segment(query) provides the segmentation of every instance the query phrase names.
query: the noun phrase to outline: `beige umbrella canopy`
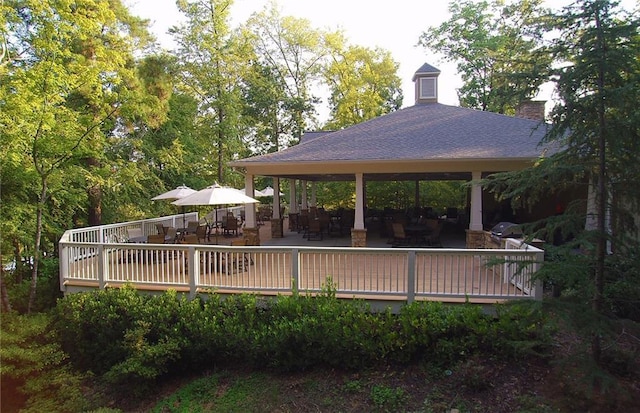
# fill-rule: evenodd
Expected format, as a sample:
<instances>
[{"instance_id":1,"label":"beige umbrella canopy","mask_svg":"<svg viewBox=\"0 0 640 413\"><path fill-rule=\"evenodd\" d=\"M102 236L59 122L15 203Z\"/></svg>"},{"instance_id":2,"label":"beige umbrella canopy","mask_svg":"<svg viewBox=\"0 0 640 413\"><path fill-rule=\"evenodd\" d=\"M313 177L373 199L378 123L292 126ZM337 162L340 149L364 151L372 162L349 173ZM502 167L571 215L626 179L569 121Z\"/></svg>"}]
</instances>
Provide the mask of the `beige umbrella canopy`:
<instances>
[{"instance_id":1,"label":"beige umbrella canopy","mask_svg":"<svg viewBox=\"0 0 640 413\"><path fill-rule=\"evenodd\" d=\"M233 188L215 184L210 186L171 203L175 205L184 206L190 205L192 206L201 205L228 205L239 204L258 203L259 201L244 194L243 191Z\"/></svg>"},{"instance_id":2,"label":"beige umbrella canopy","mask_svg":"<svg viewBox=\"0 0 640 413\"><path fill-rule=\"evenodd\" d=\"M195 190L183 184L179 186L174 189L153 197L152 200L174 200L181 199L192 194L196 192ZM185 209L183 205L182 209L183 217L183 228L185 225Z\"/></svg>"},{"instance_id":3,"label":"beige umbrella canopy","mask_svg":"<svg viewBox=\"0 0 640 413\"><path fill-rule=\"evenodd\" d=\"M267 186L261 191L264 195L262 196L273 196L274 194L274 190L271 186ZM281 191L279 194L280 196L284 195Z\"/></svg>"},{"instance_id":4,"label":"beige umbrella canopy","mask_svg":"<svg viewBox=\"0 0 640 413\"><path fill-rule=\"evenodd\" d=\"M222 186L215 184L194 193L184 198L171 202L175 205L184 206L190 205L192 206L207 205L231 205L257 203L260 201L246 195L245 195L243 191L230 187ZM218 234L216 230L216 244Z\"/></svg>"},{"instance_id":5,"label":"beige umbrella canopy","mask_svg":"<svg viewBox=\"0 0 640 413\"><path fill-rule=\"evenodd\" d=\"M253 197L262 197L266 196L263 192L256 189L254 189L254 192ZM246 191L246 188L242 188L240 191L245 194L248 195Z\"/></svg>"},{"instance_id":6,"label":"beige umbrella canopy","mask_svg":"<svg viewBox=\"0 0 640 413\"><path fill-rule=\"evenodd\" d=\"M161 194L151 199L154 200L175 200L183 198L192 194L196 192L196 191L192 189L185 185L181 185L172 190Z\"/></svg>"}]
</instances>

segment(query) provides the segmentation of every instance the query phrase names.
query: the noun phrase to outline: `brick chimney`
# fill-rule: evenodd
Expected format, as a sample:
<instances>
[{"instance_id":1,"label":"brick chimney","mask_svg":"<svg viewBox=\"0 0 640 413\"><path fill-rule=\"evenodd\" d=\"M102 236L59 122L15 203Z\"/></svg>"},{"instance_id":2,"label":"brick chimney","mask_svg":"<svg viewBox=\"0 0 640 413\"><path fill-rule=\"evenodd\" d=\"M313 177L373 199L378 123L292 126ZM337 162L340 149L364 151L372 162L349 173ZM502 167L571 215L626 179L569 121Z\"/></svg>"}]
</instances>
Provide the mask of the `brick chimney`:
<instances>
[{"instance_id":1,"label":"brick chimney","mask_svg":"<svg viewBox=\"0 0 640 413\"><path fill-rule=\"evenodd\" d=\"M530 101L521 102L516 109L515 116L521 118L540 121L545 121L545 107L546 101Z\"/></svg>"}]
</instances>

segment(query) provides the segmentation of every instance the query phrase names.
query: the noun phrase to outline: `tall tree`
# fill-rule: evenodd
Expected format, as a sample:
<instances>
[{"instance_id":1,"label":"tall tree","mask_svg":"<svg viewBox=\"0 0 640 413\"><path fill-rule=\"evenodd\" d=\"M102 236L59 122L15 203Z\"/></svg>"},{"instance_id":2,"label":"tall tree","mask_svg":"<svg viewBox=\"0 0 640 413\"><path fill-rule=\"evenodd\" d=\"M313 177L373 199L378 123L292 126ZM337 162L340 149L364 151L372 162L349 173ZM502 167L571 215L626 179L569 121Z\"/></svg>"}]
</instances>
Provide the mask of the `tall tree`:
<instances>
[{"instance_id":1,"label":"tall tree","mask_svg":"<svg viewBox=\"0 0 640 413\"><path fill-rule=\"evenodd\" d=\"M291 121L285 120L279 123L284 124L291 124L294 128L289 132L294 141L299 139L309 124L315 121L315 105L319 99L312 94L313 87L319 80L322 67L322 62L327 53L324 41L324 35L321 31L312 29L309 21L288 16L282 17L275 3L271 3L268 9L251 17L247 23L247 30L254 34L254 45L259 63L271 70L271 74L279 85L283 85L286 93L284 101L286 111L285 115L290 117Z\"/></svg>"},{"instance_id":2,"label":"tall tree","mask_svg":"<svg viewBox=\"0 0 640 413\"><path fill-rule=\"evenodd\" d=\"M617 214L624 212L620 205L628 205L637 211L640 204L640 191L637 186L637 180L640 175L637 156L640 151L640 119L636 106L640 93L640 21L622 14L616 3L605 0L582 0L568 7L560 17L557 28L562 33L554 45L554 50L559 59L566 63L558 72L558 93L564 103L553 110L554 129L551 138L555 140L561 139L566 146L565 153L584 168L585 174L593 185L595 200L589 219L596 223L591 229L595 240L593 273L594 287L592 306L595 313L602 313L604 301L605 265L607 245L611 235L607 223L608 217L613 209L612 196L622 197L622 202L618 205ZM600 358L600 338L598 332L594 332L592 349L596 361Z\"/></svg>"},{"instance_id":3,"label":"tall tree","mask_svg":"<svg viewBox=\"0 0 640 413\"><path fill-rule=\"evenodd\" d=\"M198 103L198 133L203 142L205 151L201 153L201 163L214 173L218 182L226 182L224 164L241 150L242 118L241 84L247 61L251 59L251 49L242 37L231 32L228 22L232 0L179 0L178 5L179 10L184 13L187 19L185 23L171 29L178 46L175 51L179 66L180 80L179 88L184 92L194 97Z\"/></svg>"},{"instance_id":4,"label":"tall tree","mask_svg":"<svg viewBox=\"0 0 640 413\"><path fill-rule=\"evenodd\" d=\"M327 36L330 53L323 75L331 91L329 101L331 113L331 118L326 126L331 129L338 129L352 125L386 114L401 107L403 98L400 79L397 75L398 65L392 58L389 52L379 49L373 50L359 46L348 46L341 32Z\"/></svg>"},{"instance_id":5,"label":"tall tree","mask_svg":"<svg viewBox=\"0 0 640 413\"><path fill-rule=\"evenodd\" d=\"M245 78L244 83L245 116L249 119L248 123L252 125L250 132L251 145L254 149L254 154L259 154L275 152L288 145L289 141L287 137L293 129L293 119L287 111L287 96L283 79L277 75L275 70L256 61L251 65L251 69Z\"/></svg>"},{"instance_id":6,"label":"tall tree","mask_svg":"<svg viewBox=\"0 0 640 413\"><path fill-rule=\"evenodd\" d=\"M639 246L638 237L627 237L634 229L640 208L640 191L637 182L640 172L638 157L640 150L640 116L636 108L640 93L640 23L638 17L621 10L617 4L606 0L581 0L567 7L555 20L559 34L550 49L556 57L558 68L554 76L560 101L552 113L553 125L545 140L560 149L557 153L542 159L532 168L524 171L494 176L487 185L502 196L520 202L533 202L567 185L589 185L593 196L581 200L581 208L572 209L580 215L568 214L550 219L551 227L545 231L547 237L552 236L554 228L562 231L568 224L573 223L570 229L574 238L557 261L581 264L580 281L577 285L586 296L590 295L591 307L597 317L605 312L604 303L607 275L607 260L634 254ZM601 331L597 323L591 323L592 353L596 362L601 358ZM627 223L611 231L607 221L611 216L618 222ZM571 272L567 266L561 268L556 280L566 279ZM614 255L608 253L607 242L612 242ZM578 247L584 254L574 254ZM618 281L609 277L609 283ZM575 222L582 223L582 230ZM551 263L550 268L557 268Z\"/></svg>"},{"instance_id":7,"label":"tall tree","mask_svg":"<svg viewBox=\"0 0 640 413\"><path fill-rule=\"evenodd\" d=\"M0 124L2 129L3 165L15 165L20 177L10 177L13 173L3 168L2 175L18 189L6 197L20 199L23 222L18 225L5 225L3 229L9 229L8 238L29 246L28 255L33 257L29 311L35 298L43 230L59 234L54 228L56 217L68 225L70 213L65 216L56 208L71 201L77 210L86 209L87 193L83 198L77 188L98 187L102 179L89 165L98 165L105 148L105 134L116 128L115 118L138 105L129 102L136 97L136 80L131 59L134 43L146 40L145 22L131 17L119 1L86 1L81 4L71 4L62 0L14 0L3 3L6 56L2 66L2 81L0 85ZM25 224L33 236L31 240L22 238ZM13 220L17 215L8 215Z\"/></svg>"},{"instance_id":8,"label":"tall tree","mask_svg":"<svg viewBox=\"0 0 640 413\"><path fill-rule=\"evenodd\" d=\"M428 30L421 35L419 43L429 50L441 53L447 61L455 62L464 83L458 94L462 106L500 113L513 114L519 103L535 96L540 85L548 79L551 57L539 49L544 31L542 0L522 0L507 2L500 0L484 1L465 0L449 3L450 18L439 26Z\"/></svg>"}]
</instances>

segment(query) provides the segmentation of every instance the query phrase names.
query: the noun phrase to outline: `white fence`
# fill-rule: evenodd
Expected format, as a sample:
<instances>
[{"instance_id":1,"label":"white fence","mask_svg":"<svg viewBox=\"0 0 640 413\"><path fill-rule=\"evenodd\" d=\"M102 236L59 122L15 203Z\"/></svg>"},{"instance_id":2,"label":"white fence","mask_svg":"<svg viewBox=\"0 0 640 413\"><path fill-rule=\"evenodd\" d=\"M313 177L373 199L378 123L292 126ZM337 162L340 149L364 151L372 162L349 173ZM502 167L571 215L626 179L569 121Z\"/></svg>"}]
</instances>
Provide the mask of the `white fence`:
<instances>
[{"instance_id":1,"label":"white fence","mask_svg":"<svg viewBox=\"0 0 640 413\"><path fill-rule=\"evenodd\" d=\"M440 249L277 247L239 247L204 245L162 244L137 244L122 242L120 236L133 227L142 228L145 234L155 233L155 223L176 224L168 221L174 216L148 221L68 231L59 243L61 288L67 293L90 288L102 288L130 283L142 290L157 290L176 289L192 295L210 291L229 293L247 292L267 295L292 293L296 291L318 293L330 283L340 296L365 298L375 300L399 300L409 302L422 299L492 301L519 298L542 299L542 283L533 276L543 261L543 250L512 240L507 243L507 249Z\"/></svg>"}]
</instances>

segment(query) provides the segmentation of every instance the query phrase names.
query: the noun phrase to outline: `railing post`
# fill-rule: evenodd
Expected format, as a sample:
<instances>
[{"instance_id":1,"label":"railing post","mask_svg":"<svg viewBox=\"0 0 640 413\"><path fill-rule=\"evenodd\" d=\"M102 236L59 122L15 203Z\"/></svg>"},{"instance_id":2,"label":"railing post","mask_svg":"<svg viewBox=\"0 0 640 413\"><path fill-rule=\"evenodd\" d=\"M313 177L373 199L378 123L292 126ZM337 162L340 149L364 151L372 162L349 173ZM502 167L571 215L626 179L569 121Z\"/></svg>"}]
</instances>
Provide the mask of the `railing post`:
<instances>
[{"instance_id":1,"label":"railing post","mask_svg":"<svg viewBox=\"0 0 640 413\"><path fill-rule=\"evenodd\" d=\"M59 245L59 267L60 289L62 292L66 292L65 279L68 275L69 269L69 247L66 242L60 242Z\"/></svg>"},{"instance_id":2,"label":"railing post","mask_svg":"<svg viewBox=\"0 0 640 413\"><path fill-rule=\"evenodd\" d=\"M200 262L199 257L199 252L192 245L188 249L188 261L187 263L188 267L189 283L190 291L189 295L190 299L195 298L197 291L197 286L199 283L199 274L200 270L199 265Z\"/></svg>"},{"instance_id":3,"label":"railing post","mask_svg":"<svg viewBox=\"0 0 640 413\"><path fill-rule=\"evenodd\" d=\"M415 272L416 262L416 251L412 250L408 252L408 258L407 263L408 267L407 280L407 304L412 303L415 299L415 286L416 276Z\"/></svg>"},{"instance_id":4,"label":"railing post","mask_svg":"<svg viewBox=\"0 0 640 413\"><path fill-rule=\"evenodd\" d=\"M97 249L98 257L98 277L99 289L105 289L105 277L104 275L107 267L106 258L104 250L104 244L99 244Z\"/></svg>"},{"instance_id":5,"label":"railing post","mask_svg":"<svg viewBox=\"0 0 640 413\"><path fill-rule=\"evenodd\" d=\"M543 299L543 281L535 274L538 272L544 261L544 251L540 251L535 254L534 272L531 277L534 277L533 294L533 298L539 301Z\"/></svg>"},{"instance_id":6,"label":"railing post","mask_svg":"<svg viewBox=\"0 0 640 413\"><path fill-rule=\"evenodd\" d=\"M296 248L292 248L291 253L292 254L291 259L291 267L292 293L297 294L300 287L299 282L300 278L299 257L299 250Z\"/></svg>"}]
</instances>

